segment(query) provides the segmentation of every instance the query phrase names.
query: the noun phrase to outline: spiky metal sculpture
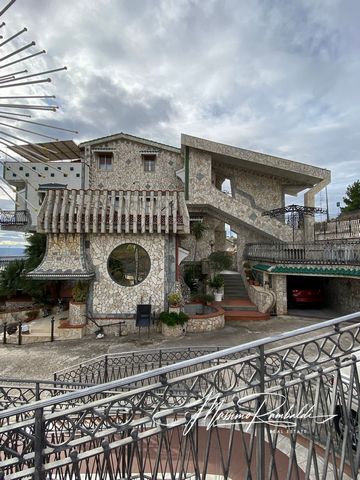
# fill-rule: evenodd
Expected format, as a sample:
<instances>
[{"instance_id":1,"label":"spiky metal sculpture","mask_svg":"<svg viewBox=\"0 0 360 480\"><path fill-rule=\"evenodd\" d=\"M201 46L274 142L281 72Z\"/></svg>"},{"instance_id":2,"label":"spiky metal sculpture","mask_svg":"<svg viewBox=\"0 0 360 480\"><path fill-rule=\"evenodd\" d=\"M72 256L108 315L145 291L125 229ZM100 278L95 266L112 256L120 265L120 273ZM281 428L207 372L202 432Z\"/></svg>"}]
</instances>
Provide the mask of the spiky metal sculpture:
<instances>
[{"instance_id":1,"label":"spiky metal sculpture","mask_svg":"<svg viewBox=\"0 0 360 480\"><path fill-rule=\"evenodd\" d=\"M38 162L47 162L49 153L54 153L47 147L37 144L38 153L29 150L36 138L40 137L55 141L59 139L42 132L46 129L70 132L75 134L79 132L32 120L32 113L38 111L45 111L56 112L59 107L54 101L55 95L31 95L27 93L39 93L32 90L41 84L43 86L51 82L50 74L66 70L67 66L45 71L34 71L34 58L46 54L46 50L34 51L35 42L20 41L26 35L27 27L11 35L6 35L6 24L3 20L10 8L16 1L3 2L0 0L0 146L0 152L6 155L15 161L20 161L2 149L16 146L29 157ZM11 200L16 202L4 185L5 184L13 193L13 187L5 179L1 178L0 188ZM0 209L0 214L6 213ZM56 169L49 164L49 168ZM30 69L26 68L30 65Z\"/></svg>"}]
</instances>

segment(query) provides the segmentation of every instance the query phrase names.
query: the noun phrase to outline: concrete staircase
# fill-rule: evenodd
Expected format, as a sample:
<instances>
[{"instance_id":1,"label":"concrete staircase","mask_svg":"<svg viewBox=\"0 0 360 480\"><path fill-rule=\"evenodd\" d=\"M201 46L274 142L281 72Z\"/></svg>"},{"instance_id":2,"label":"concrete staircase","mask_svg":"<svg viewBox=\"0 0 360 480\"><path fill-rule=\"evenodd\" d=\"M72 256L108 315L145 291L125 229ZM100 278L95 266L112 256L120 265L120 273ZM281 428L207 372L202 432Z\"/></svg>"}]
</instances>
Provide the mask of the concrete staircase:
<instances>
[{"instance_id":1,"label":"concrete staircase","mask_svg":"<svg viewBox=\"0 0 360 480\"><path fill-rule=\"evenodd\" d=\"M229 273L224 273L221 275L224 280L224 297L223 301L218 303L225 311L225 321L228 323L235 324L238 322L260 320L267 320L270 318L269 314L262 313L258 311L256 305L251 302L247 295L247 292L240 274L236 272Z\"/></svg>"}]
</instances>

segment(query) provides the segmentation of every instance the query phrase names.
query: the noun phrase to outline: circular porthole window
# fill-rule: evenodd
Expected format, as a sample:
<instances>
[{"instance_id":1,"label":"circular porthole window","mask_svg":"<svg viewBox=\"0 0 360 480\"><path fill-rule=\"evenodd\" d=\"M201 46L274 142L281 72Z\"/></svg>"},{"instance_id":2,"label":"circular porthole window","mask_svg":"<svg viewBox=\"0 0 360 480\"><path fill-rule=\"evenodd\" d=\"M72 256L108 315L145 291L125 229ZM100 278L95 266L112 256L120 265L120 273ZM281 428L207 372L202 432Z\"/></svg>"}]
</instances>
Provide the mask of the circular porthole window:
<instances>
[{"instance_id":1,"label":"circular porthole window","mask_svg":"<svg viewBox=\"0 0 360 480\"><path fill-rule=\"evenodd\" d=\"M150 271L151 264L149 255L144 248L139 245L131 243L126 243L115 248L111 253L108 260L108 271L113 281L123 286L134 286L143 282L148 275Z\"/></svg>"}]
</instances>

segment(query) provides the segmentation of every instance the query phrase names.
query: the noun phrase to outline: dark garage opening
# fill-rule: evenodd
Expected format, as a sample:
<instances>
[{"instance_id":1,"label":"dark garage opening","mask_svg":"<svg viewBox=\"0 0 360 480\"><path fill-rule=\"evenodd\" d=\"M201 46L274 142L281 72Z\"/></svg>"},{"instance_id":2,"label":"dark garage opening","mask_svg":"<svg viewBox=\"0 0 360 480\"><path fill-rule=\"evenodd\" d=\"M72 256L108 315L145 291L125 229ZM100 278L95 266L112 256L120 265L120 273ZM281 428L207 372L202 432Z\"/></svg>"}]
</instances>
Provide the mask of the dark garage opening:
<instances>
[{"instance_id":1,"label":"dark garage opening","mask_svg":"<svg viewBox=\"0 0 360 480\"><path fill-rule=\"evenodd\" d=\"M290 315L294 315L318 318L334 318L337 314L330 302L328 293L329 279L325 277L315 276L287 276L287 290L288 312Z\"/></svg>"}]
</instances>

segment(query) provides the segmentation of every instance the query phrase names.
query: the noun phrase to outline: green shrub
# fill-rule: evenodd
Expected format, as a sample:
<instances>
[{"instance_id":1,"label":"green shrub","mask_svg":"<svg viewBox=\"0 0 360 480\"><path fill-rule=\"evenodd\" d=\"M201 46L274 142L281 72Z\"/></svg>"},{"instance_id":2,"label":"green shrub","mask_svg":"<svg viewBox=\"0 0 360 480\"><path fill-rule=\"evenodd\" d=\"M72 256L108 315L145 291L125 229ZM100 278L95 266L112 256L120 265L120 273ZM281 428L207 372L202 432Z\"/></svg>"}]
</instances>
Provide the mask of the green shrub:
<instances>
[{"instance_id":1,"label":"green shrub","mask_svg":"<svg viewBox=\"0 0 360 480\"><path fill-rule=\"evenodd\" d=\"M210 302L214 301L214 296L211 294L195 294L191 296L191 300L194 302L199 302L204 304L208 303L212 303Z\"/></svg>"},{"instance_id":2,"label":"green shrub","mask_svg":"<svg viewBox=\"0 0 360 480\"><path fill-rule=\"evenodd\" d=\"M79 281L72 290L72 295L74 302L80 303L84 303L86 301L88 292L88 288L89 288L87 283L81 282Z\"/></svg>"},{"instance_id":3,"label":"green shrub","mask_svg":"<svg viewBox=\"0 0 360 480\"><path fill-rule=\"evenodd\" d=\"M223 287L224 283L224 282L223 278L219 275L215 275L211 280L210 279L209 286L217 291L218 291Z\"/></svg>"},{"instance_id":4,"label":"green shrub","mask_svg":"<svg viewBox=\"0 0 360 480\"><path fill-rule=\"evenodd\" d=\"M212 253L211 253L208 258L211 268L215 271L230 270L232 267L233 262L232 257L230 253L225 251L217 251Z\"/></svg>"},{"instance_id":5,"label":"green shrub","mask_svg":"<svg viewBox=\"0 0 360 480\"><path fill-rule=\"evenodd\" d=\"M183 312L178 313L174 312L162 312L159 317L160 321L166 325L170 327L178 325L183 325L187 322L189 317Z\"/></svg>"}]
</instances>

